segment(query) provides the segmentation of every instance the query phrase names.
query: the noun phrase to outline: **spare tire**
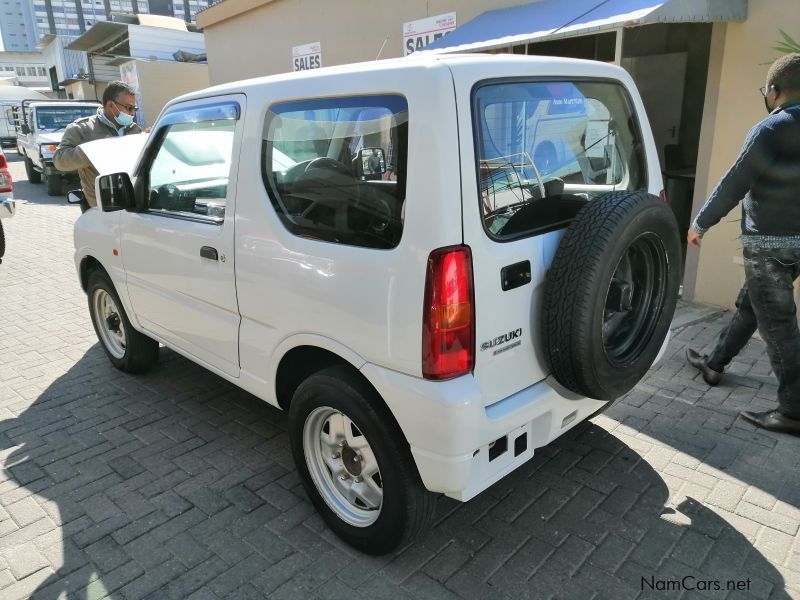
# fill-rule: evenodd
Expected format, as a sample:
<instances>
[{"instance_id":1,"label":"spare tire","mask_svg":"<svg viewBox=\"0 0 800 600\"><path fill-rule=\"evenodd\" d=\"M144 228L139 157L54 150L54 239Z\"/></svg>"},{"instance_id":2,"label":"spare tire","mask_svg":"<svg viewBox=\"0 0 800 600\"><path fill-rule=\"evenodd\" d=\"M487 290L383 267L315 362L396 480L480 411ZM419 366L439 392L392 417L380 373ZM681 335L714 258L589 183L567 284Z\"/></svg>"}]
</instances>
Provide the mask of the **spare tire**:
<instances>
[{"instance_id":1,"label":"spare tire","mask_svg":"<svg viewBox=\"0 0 800 600\"><path fill-rule=\"evenodd\" d=\"M645 192L609 192L587 203L567 229L560 243L545 282L542 316L543 351L553 375L561 385L583 396L603 400L612 400L628 392L644 375L655 360L666 336L676 307L681 276L681 250L677 225L672 211L666 203Z\"/></svg>"}]
</instances>

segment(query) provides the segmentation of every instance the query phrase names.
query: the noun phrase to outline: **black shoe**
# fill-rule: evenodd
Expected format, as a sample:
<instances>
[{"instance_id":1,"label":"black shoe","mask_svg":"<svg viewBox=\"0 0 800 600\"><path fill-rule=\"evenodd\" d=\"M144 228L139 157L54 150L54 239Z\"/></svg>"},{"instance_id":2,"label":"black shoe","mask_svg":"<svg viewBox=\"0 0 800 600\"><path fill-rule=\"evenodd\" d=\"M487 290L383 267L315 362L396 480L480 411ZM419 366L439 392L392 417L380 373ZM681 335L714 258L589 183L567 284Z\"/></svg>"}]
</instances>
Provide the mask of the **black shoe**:
<instances>
[{"instance_id":1,"label":"black shoe","mask_svg":"<svg viewBox=\"0 0 800 600\"><path fill-rule=\"evenodd\" d=\"M708 366L707 361L707 355L702 355L702 356L692 349L687 349L686 356L688 363L697 369L701 372L704 380L709 386L716 386L721 380L723 372L715 370Z\"/></svg>"},{"instance_id":2,"label":"black shoe","mask_svg":"<svg viewBox=\"0 0 800 600\"><path fill-rule=\"evenodd\" d=\"M792 419L783 415L777 410L759 412L743 411L739 414L746 420L761 428L771 431L785 433L800 436L800 420Z\"/></svg>"}]
</instances>

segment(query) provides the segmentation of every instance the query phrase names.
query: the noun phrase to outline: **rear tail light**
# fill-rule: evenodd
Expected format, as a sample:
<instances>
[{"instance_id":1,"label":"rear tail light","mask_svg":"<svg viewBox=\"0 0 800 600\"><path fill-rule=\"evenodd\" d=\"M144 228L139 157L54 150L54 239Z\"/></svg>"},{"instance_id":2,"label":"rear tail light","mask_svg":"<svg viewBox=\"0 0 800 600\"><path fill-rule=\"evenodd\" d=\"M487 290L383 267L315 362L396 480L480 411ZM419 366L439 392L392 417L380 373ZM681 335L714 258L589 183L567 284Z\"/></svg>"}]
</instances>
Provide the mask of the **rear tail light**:
<instances>
[{"instance_id":1,"label":"rear tail light","mask_svg":"<svg viewBox=\"0 0 800 600\"><path fill-rule=\"evenodd\" d=\"M9 192L13 191L13 183L11 175L7 168L0 168L0 192Z\"/></svg>"},{"instance_id":2,"label":"rear tail light","mask_svg":"<svg viewBox=\"0 0 800 600\"><path fill-rule=\"evenodd\" d=\"M430 254L428 261L425 289L422 340L422 371L424 379L435 380L451 379L471 372L475 362L475 334L474 293L471 250L465 246L455 246L436 250Z\"/></svg>"},{"instance_id":3,"label":"rear tail light","mask_svg":"<svg viewBox=\"0 0 800 600\"><path fill-rule=\"evenodd\" d=\"M0 168L5 169L6 169L8 165L7 164L6 158L4 154L0 153Z\"/></svg>"},{"instance_id":4,"label":"rear tail light","mask_svg":"<svg viewBox=\"0 0 800 600\"><path fill-rule=\"evenodd\" d=\"M659 199L663 201L664 202L668 202L668 200L666 192L664 189L662 189L659 194Z\"/></svg>"}]
</instances>

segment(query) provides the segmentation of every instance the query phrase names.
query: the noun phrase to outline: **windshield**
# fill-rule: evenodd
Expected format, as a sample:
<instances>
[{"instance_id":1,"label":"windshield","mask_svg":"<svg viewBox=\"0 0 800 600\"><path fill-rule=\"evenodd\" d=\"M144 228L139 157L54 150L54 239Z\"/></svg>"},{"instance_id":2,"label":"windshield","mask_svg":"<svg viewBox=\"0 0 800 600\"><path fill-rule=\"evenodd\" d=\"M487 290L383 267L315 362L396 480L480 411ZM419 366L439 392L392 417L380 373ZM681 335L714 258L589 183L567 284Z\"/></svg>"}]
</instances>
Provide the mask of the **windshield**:
<instances>
[{"instance_id":1,"label":"windshield","mask_svg":"<svg viewBox=\"0 0 800 600\"><path fill-rule=\"evenodd\" d=\"M38 107L36 110L36 121L37 129L52 131L65 128L77 119L94 115L97 111L97 106L88 106L86 107Z\"/></svg>"},{"instance_id":2,"label":"windshield","mask_svg":"<svg viewBox=\"0 0 800 600\"><path fill-rule=\"evenodd\" d=\"M476 132L481 206L488 233L497 237L528 235L565 227L584 204L599 194L611 191L645 189L646 183L641 137L627 94L620 84L601 82L520 82L485 85L475 91L474 115Z\"/></svg>"}]
</instances>

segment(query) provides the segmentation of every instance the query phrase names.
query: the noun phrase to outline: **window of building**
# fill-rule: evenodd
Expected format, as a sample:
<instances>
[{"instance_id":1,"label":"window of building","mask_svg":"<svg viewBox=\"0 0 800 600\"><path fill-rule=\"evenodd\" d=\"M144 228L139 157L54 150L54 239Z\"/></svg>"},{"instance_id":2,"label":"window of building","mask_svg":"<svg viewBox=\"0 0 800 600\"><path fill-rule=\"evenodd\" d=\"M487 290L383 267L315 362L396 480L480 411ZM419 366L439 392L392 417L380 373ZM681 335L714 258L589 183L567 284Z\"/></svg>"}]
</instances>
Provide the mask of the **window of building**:
<instances>
[{"instance_id":1,"label":"window of building","mask_svg":"<svg viewBox=\"0 0 800 600\"><path fill-rule=\"evenodd\" d=\"M262 170L265 184L273 206L285 227L293 234L332 243L380 249L396 247L402 236L408 126L407 100L398 95L380 95L296 101L274 105L268 112L263 132ZM397 180L384 181L384 168L397 174ZM374 155L378 157L373 168L370 158Z\"/></svg>"}]
</instances>

